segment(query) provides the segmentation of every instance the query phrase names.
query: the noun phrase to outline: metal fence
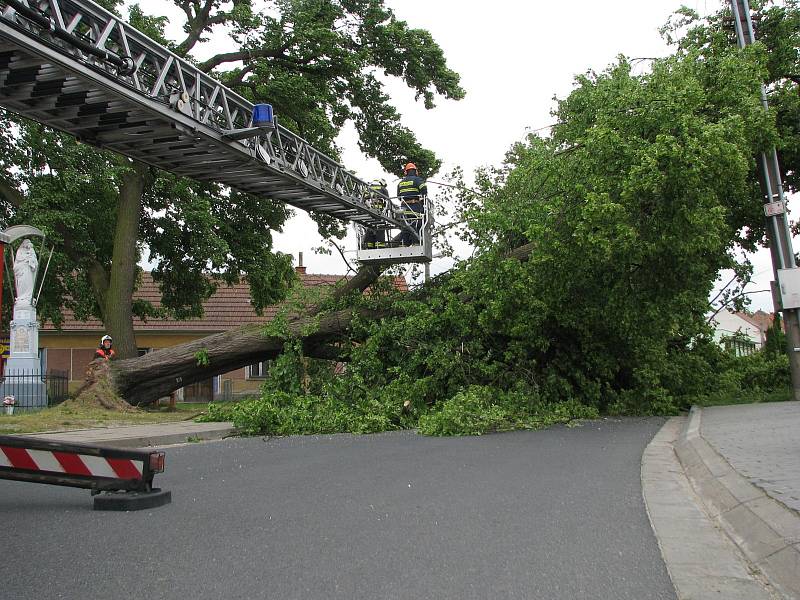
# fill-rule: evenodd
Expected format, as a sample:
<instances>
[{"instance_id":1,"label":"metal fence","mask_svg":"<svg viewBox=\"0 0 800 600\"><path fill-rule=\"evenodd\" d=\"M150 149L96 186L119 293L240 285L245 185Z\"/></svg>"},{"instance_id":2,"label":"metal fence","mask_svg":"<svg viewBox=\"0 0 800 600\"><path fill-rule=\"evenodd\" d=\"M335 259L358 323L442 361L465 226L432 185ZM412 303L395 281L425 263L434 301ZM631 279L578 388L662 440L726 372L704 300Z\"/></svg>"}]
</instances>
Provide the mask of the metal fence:
<instances>
[{"instance_id":1,"label":"metal fence","mask_svg":"<svg viewBox=\"0 0 800 600\"><path fill-rule=\"evenodd\" d=\"M68 373L60 371L51 371L44 374L37 371L28 371L23 370L11 372L0 378L0 401L13 396L13 412L39 409L59 404L68 398ZM3 401L3 410L8 413L7 404Z\"/></svg>"}]
</instances>

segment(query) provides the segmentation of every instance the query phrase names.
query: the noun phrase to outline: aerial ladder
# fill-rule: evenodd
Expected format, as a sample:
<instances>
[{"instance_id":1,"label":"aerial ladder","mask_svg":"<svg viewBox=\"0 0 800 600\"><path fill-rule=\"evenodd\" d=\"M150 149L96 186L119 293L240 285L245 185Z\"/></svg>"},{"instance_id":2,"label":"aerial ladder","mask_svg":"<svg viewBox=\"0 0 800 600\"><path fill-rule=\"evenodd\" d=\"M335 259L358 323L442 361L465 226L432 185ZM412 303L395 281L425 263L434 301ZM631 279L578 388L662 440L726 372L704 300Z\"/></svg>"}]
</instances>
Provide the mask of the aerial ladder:
<instances>
[{"instance_id":1,"label":"aerial ladder","mask_svg":"<svg viewBox=\"0 0 800 600\"><path fill-rule=\"evenodd\" d=\"M376 208L376 191L344 167L280 124L269 104L253 104L90 0L0 0L0 107L74 136L81 142L118 153L181 176L200 181L217 181L232 189L283 202L306 211L328 215L354 224L360 237L366 229L385 230L390 240L406 230L415 241L411 246L358 251L362 263L430 262L432 221L427 217L419 230L397 213L388 197L381 208Z\"/></svg>"}]
</instances>

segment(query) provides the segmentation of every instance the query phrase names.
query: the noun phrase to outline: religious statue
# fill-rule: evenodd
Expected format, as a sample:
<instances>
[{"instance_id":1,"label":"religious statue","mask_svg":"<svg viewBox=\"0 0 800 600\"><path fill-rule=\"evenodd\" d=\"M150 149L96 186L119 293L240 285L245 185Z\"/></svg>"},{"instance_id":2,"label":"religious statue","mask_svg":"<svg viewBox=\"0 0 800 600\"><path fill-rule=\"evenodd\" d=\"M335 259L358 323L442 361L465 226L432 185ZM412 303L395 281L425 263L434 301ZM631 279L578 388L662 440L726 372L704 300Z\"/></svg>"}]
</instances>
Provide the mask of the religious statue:
<instances>
[{"instance_id":1,"label":"religious statue","mask_svg":"<svg viewBox=\"0 0 800 600\"><path fill-rule=\"evenodd\" d=\"M38 268L38 263L32 242L26 238L19 247L16 253L13 271L14 269L16 288L16 296L15 305L26 306L33 306L33 299L34 289Z\"/></svg>"}]
</instances>

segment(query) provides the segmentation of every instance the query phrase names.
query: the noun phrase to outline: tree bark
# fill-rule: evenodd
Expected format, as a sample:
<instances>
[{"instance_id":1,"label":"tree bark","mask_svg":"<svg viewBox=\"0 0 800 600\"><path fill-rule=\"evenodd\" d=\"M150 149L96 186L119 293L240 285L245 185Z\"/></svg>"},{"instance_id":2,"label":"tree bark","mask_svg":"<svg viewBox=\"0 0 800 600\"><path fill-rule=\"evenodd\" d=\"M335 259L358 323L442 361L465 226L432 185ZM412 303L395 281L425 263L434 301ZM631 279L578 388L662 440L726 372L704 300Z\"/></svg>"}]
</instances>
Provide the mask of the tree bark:
<instances>
[{"instance_id":1,"label":"tree bark","mask_svg":"<svg viewBox=\"0 0 800 600\"><path fill-rule=\"evenodd\" d=\"M110 369L99 371L90 369L91 376L78 396L99 397L111 391L132 405L146 405L184 386L255 363L277 357L282 351L286 340L294 335L302 337L304 353L310 357L333 360L338 358L338 350L329 343L346 333L355 314L368 318L381 318L378 312L342 310L317 317L323 307L322 303L312 306L288 319L288 331L286 335L272 336L265 334L263 324L250 324L188 343L152 352L140 357L121 358L113 362ZM334 289L328 299L338 301L353 293L362 293L380 277L383 269L373 266L365 266L343 285ZM314 331L308 335L301 335L307 331Z\"/></svg>"},{"instance_id":2,"label":"tree bark","mask_svg":"<svg viewBox=\"0 0 800 600\"><path fill-rule=\"evenodd\" d=\"M107 287L103 295L100 289L95 289L108 333L112 336L115 350L119 358L131 358L137 356L137 347L133 325L132 307L137 265L137 245L144 187L148 169L143 163L133 162L128 172L123 176L119 194L119 202L114 237L111 267Z\"/></svg>"},{"instance_id":3,"label":"tree bark","mask_svg":"<svg viewBox=\"0 0 800 600\"><path fill-rule=\"evenodd\" d=\"M140 357L112 362L110 374L114 387L119 395L133 405L147 405L181 387L252 364L277 357L282 351L288 337L301 336L303 341L304 354L311 357L332 358L328 342L337 339L348 330L354 316L374 319L386 314L373 311L341 310L322 316L317 326L314 317L300 317L290 322L287 335L265 335L263 324L252 324L210 336L188 343L150 353ZM313 333L302 335L311 328Z\"/></svg>"}]
</instances>

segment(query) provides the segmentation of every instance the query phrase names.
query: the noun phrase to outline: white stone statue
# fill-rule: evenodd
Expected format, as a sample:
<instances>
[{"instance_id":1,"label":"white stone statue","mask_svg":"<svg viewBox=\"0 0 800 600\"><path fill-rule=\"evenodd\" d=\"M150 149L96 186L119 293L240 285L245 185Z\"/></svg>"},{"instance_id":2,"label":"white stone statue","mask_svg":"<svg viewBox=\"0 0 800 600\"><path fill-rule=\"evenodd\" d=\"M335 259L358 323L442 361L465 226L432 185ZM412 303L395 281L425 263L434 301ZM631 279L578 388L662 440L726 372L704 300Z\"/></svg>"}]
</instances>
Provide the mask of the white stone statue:
<instances>
[{"instance_id":1,"label":"white stone statue","mask_svg":"<svg viewBox=\"0 0 800 600\"><path fill-rule=\"evenodd\" d=\"M38 268L38 262L33 245L30 240L26 239L21 244L16 253L13 271L14 269L16 288L16 294L15 306L32 306L34 289Z\"/></svg>"}]
</instances>

